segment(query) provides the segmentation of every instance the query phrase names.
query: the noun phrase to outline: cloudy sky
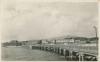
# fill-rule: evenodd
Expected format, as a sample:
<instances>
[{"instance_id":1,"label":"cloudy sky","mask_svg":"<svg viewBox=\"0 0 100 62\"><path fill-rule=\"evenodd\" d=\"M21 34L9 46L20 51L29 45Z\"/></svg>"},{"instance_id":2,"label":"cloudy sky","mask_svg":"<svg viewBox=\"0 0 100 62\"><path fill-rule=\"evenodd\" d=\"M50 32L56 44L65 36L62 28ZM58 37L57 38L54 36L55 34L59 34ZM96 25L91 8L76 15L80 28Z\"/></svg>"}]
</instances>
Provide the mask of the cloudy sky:
<instances>
[{"instance_id":1,"label":"cloudy sky","mask_svg":"<svg viewBox=\"0 0 100 62\"><path fill-rule=\"evenodd\" d=\"M97 3L89 2L84 2L78 3L80 2L75 3L67 2L38 2L30 1L10 0L11 1L5 0L7 1L4 1L3 0L1 9L2 13L2 20L0 20L2 30L1 28L0 32L1 30L1 40L3 41L7 41L15 39L18 40L26 40L39 39L43 39L56 37L65 36L76 36L91 37L95 36L95 31L93 27L93 26L97 26L98 20L98 10Z\"/></svg>"}]
</instances>

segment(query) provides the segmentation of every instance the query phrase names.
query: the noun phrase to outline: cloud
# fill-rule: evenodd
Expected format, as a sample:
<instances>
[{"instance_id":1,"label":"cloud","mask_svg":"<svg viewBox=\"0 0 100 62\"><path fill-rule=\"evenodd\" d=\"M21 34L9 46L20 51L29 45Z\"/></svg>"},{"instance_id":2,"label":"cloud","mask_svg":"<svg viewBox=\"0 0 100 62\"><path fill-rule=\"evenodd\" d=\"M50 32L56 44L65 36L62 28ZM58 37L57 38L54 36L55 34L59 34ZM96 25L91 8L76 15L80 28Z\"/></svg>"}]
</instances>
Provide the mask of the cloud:
<instances>
[{"instance_id":1,"label":"cloud","mask_svg":"<svg viewBox=\"0 0 100 62\"><path fill-rule=\"evenodd\" d=\"M2 40L9 40L13 39L22 40L39 39L55 37L70 35L79 36L84 36L88 37L95 36L92 26L95 25L97 25L98 20L97 19L97 9L98 11L97 7L97 3L68 3L62 2L48 3L44 3L24 2L19 2L17 1L16 5L15 2L11 3L11 2L6 3L2 9L4 10L3 13L4 13L3 16L4 19L0 22L2 22Z\"/></svg>"}]
</instances>

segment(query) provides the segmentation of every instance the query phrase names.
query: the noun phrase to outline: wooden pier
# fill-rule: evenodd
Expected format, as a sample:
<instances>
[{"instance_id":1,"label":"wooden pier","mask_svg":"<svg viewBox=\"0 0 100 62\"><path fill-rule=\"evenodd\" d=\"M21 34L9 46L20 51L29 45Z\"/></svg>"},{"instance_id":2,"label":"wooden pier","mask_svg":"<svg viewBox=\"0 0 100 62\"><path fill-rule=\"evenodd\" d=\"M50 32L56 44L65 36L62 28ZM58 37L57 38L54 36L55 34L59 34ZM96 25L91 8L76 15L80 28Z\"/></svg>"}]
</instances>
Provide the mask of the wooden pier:
<instances>
[{"instance_id":1,"label":"wooden pier","mask_svg":"<svg viewBox=\"0 0 100 62\"><path fill-rule=\"evenodd\" d=\"M58 44L51 44L53 45L49 44L43 44L39 45L31 45L30 48L35 49L44 50L42 51L47 51L59 54L59 55L64 56L67 61L97 61L98 55L98 51L96 46L86 46L71 44L66 45Z\"/></svg>"}]
</instances>

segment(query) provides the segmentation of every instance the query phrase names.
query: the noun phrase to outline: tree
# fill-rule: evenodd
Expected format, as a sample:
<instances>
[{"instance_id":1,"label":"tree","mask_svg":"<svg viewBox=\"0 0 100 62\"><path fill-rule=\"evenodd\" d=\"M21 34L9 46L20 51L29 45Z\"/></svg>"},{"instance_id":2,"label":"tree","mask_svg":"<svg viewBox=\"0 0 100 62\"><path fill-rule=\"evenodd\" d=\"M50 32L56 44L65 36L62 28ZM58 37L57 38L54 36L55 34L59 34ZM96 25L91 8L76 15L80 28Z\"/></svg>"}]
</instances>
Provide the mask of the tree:
<instances>
[{"instance_id":1,"label":"tree","mask_svg":"<svg viewBox=\"0 0 100 62\"><path fill-rule=\"evenodd\" d=\"M86 42L87 43L91 43L88 39Z\"/></svg>"},{"instance_id":2,"label":"tree","mask_svg":"<svg viewBox=\"0 0 100 62\"><path fill-rule=\"evenodd\" d=\"M42 40L40 40L39 39L38 44L42 44Z\"/></svg>"}]
</instances>

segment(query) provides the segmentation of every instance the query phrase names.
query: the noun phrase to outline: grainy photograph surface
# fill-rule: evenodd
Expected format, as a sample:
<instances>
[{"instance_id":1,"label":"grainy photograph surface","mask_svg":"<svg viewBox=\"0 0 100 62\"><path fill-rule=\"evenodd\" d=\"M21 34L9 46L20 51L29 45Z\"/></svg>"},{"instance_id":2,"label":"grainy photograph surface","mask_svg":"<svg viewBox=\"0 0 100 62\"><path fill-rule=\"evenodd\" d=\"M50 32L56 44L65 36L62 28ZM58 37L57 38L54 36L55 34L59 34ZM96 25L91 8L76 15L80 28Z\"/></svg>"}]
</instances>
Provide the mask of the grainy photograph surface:
<instances>
[{"instance_id":1,"label":"grainy photograph surface","mask_svg":"<svg viewBox=\"0 0 100 62\"><path fill-rule=\"evenodd\" d=\"M98 38L99 40L98 33L98 3L96 2L72 2L54 1L55 2L45 1L27 0L2 0L0 3L1 17L0 22L1 28L0 33L1 31L1 40L0 38L1 44L1 60L4 61L98 61Z\"/></svg>"}]
</instances>

